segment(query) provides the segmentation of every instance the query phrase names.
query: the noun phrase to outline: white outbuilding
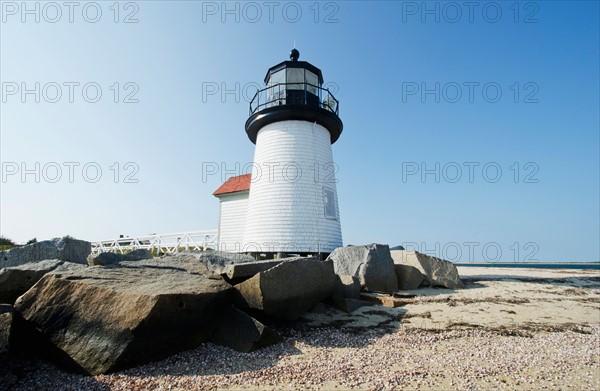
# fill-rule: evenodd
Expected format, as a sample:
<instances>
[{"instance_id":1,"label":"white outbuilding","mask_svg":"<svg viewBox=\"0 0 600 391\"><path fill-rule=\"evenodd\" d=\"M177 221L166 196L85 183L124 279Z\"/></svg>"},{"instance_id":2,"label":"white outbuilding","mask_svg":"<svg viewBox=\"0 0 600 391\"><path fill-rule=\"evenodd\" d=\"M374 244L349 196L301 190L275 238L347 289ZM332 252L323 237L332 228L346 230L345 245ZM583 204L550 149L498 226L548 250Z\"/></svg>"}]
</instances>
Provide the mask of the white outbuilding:
<instances>
[{"instance_id":1,"label":"white outbuilding","mask_svg":"<svg viewBox=\"0 0 600 391\"><path fill-rule=\"evenodd\" d=\"M248 137L256 145L252 173L228 179L214 194L220 199L219 246L221 250L249 253L266 258L286 256L292 254L313 254L323 257L342 245L342 239L336 180L337 167L333 161L332 144L336 142L342 133L343 125L340 119L338 102L328 89L323 88L323 78L321 70L306 61L298 61L299 51L292 49L289 61L284 61L270 68L265 78L266 87L258 91L250 103L250 116L245 125Z\"/></svg>"},{"instance_id":2,"label":"white outbuilding","mask_svg":"<svg viewBox=\"0 0 600 391\"><path fill-rule=\"evenodd\" d=\"M222 251L235 252L242 252L242 248L244 240L244 234L248 204L248 199L250 188L251 173L230 178L219 187L213 194L220 202L220 208L218 230L218 235L219 249Z\"/></svg>"}]
</instances>

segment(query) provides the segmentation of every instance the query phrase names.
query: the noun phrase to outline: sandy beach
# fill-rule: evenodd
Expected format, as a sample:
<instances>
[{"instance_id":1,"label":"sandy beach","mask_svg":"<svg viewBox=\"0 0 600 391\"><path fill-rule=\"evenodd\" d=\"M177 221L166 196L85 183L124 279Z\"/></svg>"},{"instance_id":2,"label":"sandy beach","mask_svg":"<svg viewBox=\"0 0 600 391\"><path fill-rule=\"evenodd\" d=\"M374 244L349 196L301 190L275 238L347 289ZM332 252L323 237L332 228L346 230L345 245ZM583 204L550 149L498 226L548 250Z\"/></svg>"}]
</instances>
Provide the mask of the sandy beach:
<instances>
[{"instance_id":1,"label":"sandy beach","mask_svg":"<svg viewBox=\"0 0 600 391\"><path fill-rule=\"evenodd\" d=\"M320 306L293 324L273 325L285 337L282 343L248 354L240 353L208 343L164 360L114 374L90 377L67 373L46 362L23 358L13 360L1 373L0 389L31 390L81 389L96 390L271 389L277 390L316 389L413 389L417 390L560 389L587 390L600 389L600 273L596 270L491 268L487 267L458 267L467 289L457 291L431 288L400 292L404 305L392 309L378 305L362 307L350 315L328 306Z\"/></svg>"}]
</instances>

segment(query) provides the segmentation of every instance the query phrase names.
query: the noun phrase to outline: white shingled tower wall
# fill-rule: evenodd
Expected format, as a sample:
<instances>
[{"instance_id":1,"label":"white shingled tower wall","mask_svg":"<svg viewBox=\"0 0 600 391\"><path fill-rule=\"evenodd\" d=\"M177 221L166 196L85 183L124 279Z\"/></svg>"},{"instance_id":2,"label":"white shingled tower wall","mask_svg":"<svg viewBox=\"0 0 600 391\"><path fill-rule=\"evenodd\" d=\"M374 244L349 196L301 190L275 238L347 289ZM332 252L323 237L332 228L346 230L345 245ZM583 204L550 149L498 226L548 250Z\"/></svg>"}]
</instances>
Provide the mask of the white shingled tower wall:
<instances>
[{"instance_id":1,"label":"white shingled tower wall","mask_svg":"<svg viewBox=\"0 0 600 391\"><path fill-rule=\"evenodd\" d=\"M244 237L244 251L253 252L293 252L328 253L342 245L342 239L330 132L321 125L301 120L285 120L266 125L258 132Z\"/></svg>"}]
</instances>

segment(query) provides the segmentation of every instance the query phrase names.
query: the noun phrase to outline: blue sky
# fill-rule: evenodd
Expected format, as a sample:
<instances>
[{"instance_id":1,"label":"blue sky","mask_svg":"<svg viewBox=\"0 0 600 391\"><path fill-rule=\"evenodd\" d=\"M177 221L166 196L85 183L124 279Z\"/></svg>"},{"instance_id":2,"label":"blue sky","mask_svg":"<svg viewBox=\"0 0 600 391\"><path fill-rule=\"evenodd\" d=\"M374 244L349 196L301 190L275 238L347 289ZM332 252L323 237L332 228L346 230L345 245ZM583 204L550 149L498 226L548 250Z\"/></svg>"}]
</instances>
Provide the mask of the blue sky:
<instances>
[{"instance_id":1,"label":"blue sky","mask_svg":"<svg viewBox=\"0 0 600 391\"><path fill-rule=\"evenodd\" d=\"M222 182L222 175L202 176L202 165L215 163L231 171L252 161L254 146L243 132L251 93L271 66L286 59L294 41L303 59L322 69L325 81L339 100L344 132L332 149L339 168L337 176L344 244L379 243L401 244L456 261L596 261L600 259L599 120L599 2L478 2L471 11L461 2L276 2L241 2L157 1L76 3L69 22L69 8L61 3L27 2L31 14L22 9L22 2L3 2L0 38L0 76L2 84L0 153L2 164L0 233L18 242L67 235L90 240L109 239L117 236L210 229L217 228L218 202L211 194ZM23 94L23 88L33 90L39 82L39 104L34 93Z\"/></svg>"}]
</instances>

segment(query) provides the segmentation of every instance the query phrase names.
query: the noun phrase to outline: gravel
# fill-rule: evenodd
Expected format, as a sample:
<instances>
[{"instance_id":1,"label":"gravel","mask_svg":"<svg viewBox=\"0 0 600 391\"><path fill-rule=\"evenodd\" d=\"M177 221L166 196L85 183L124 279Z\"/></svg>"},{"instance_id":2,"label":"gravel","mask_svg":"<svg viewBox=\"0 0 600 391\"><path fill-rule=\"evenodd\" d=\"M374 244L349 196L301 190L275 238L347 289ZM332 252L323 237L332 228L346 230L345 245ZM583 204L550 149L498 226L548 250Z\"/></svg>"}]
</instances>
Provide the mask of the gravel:
<instances>
[{"instance_id":1,"label":"gravel","mask_svg":"<svg viewBox=\"0 0 600 391\"><path fill-rule=\"evenodd\" d=\"M136 390L291 389L435 389L482 390L501 389L600 390L600 324L583 325L565 330L527 332L473 328L454 330L399 329L388 334L379 329L351 330L338 327L308 328L299 323L295 327L278 329L285 337L282 343L251 353L240 353L208 343L161 361L114 374L89 377L64 372L47 363L30 359L17 359L0 368L0 389L31 390Z\"/></svg>"}]
</instances>

